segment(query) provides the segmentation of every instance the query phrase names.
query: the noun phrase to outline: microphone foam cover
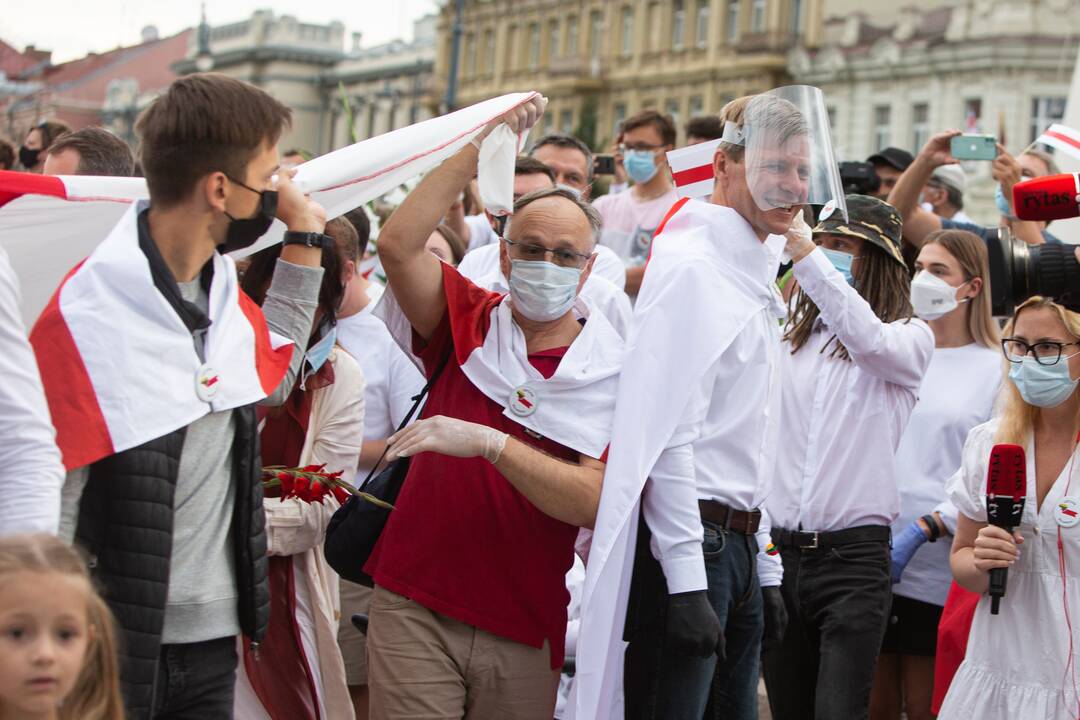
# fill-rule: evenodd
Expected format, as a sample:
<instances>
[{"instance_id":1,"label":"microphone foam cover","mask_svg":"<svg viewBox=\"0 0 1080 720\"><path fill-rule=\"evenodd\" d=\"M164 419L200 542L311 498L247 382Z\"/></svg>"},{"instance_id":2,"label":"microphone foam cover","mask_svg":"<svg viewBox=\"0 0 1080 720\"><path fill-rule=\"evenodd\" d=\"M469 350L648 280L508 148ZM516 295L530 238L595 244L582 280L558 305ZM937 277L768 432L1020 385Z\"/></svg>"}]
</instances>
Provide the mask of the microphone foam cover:
<instances>
[{"instance_id":1,"label":"microphone foam cover","mask_svg":"<svg viewBox=\"0 0 1080 720\"><path fill-rule=\"evenodd\" d=\"M1013 188L1013 212L1020 220L1046 221L1073 218L1080 215L1080 206L1077 201L1078 187L1076 174L1060 174L1030 179L1016 184Z\"/></svg>"},{"instance_id":2,"label":"microphone foam cover","mask_svg":"<svg viewBox=\"0 0 1080 720\"><path fill-rule=\"evenodd\" d=\"M1026 497L1026 457L1025 450L1022 446L1011 444L996 444L992 449L988 466L987 489L987 495L998 496L1011 496L1015 501Z\"/></svg>"}]
</instances>

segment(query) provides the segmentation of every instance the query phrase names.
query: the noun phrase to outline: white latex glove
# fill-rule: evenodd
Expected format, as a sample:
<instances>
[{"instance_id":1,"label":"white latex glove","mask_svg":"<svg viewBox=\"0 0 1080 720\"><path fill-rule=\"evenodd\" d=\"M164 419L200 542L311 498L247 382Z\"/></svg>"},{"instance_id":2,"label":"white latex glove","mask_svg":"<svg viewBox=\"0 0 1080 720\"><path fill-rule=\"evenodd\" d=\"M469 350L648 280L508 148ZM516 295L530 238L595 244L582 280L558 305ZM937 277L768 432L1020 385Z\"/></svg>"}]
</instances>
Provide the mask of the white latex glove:
<instances>
[{"instance_id":1,"label":"white latex glove","mask_svg":"<svg viewBox=\"0 0 1080 720\"><path fill-rule=\"evenodd\" d=\"M797 262L810 253L815 247L813 240L812 230L806 222L802 212L797 212L785 236L787 240L784 252L793 262Z\"/></svg>"},{"instance_id":2,"label":"white latex glove","mask_svg":"<svg viewBox=\"0 0 1080 720\"><path fill-rule=\"evenodd\" d=\"M497 462L507 441L507 434L486 426L443 416L436 416L415 422L388 439L389 450L386 457L390 461L426 452L433 452L456 457L483 457L493 464Z\"/></svg>"}]
</instances>

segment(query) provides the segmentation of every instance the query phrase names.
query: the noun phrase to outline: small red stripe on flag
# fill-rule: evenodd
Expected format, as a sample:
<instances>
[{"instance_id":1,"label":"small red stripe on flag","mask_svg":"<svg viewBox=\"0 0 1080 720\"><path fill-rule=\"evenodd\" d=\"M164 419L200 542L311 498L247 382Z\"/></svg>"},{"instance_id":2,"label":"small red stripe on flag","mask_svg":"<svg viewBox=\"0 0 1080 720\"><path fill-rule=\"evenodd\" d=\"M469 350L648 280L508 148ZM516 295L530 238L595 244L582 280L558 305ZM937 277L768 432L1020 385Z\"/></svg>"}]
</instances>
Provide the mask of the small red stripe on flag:
<instances>
[{"instance_id":1,"label":"small red stripe on flag","mask_svg":"<svg viewBox=\"0 0 1080 720\"><path fill-rule=\"evenodd\" d=\"M673 174L673 178L676 186L682 187L699 182L710 180L714 177L712 165L708 164L680 171Z\"/></svg>"},{"instance_id":2,"label":"small red stripe on flag","mask_svg":"<svg viewBox=\"0 0 1080 720\"><path fill-rule=\"evenodd\" d=\"M59 177L41 175L33 173L0 170L0 207L12 200L27 194L44 195L65 199L67 195L66 188L63 182Z\"/></svg>"},{"instance_id":3,"label":"small red stripe on flag","mask_svg":"<svg viewBox=\"0 0 1080 720\"><path fill-rule=\"evenodd\" d=\"M1069 136L1056 131L1048 130L1042 134L1045 137L1051 137L1061 141L1079 150L1080 150L1080 142Z\"/></svg>"}]
</instances>

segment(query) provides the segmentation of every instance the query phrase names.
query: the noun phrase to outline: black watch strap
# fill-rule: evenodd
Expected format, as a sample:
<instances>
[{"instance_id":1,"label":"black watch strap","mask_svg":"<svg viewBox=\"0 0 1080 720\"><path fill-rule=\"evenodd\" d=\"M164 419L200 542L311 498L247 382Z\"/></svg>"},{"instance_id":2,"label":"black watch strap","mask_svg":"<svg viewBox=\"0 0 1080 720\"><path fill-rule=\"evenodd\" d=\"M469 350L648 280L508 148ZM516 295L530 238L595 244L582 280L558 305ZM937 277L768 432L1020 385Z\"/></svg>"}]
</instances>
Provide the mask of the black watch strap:
<instances>
[{"instance_id":1,"label":"black watch strap","mask_svg":"<svg viewBox=\"0 0 1080 720\"><path fill-rule=\"evenodd\" d=\"M324 249L332 246L333 240L328 236L322 233L310 232L286 231L283 240L283 245L303 245L310 248L319 248Z\"/></svg>"},{"instance_id":2,"label":"black watch strap","mask_svg":"<svg viewBox=\"0 0 1080 720\"><path fill-rule=\"evenodd\" d=\"M921 518L928 527L930 532L929 542L936 542L941 534L939 526L932 514L928 514L921 517Z\"/></svg>"}]
</instances>

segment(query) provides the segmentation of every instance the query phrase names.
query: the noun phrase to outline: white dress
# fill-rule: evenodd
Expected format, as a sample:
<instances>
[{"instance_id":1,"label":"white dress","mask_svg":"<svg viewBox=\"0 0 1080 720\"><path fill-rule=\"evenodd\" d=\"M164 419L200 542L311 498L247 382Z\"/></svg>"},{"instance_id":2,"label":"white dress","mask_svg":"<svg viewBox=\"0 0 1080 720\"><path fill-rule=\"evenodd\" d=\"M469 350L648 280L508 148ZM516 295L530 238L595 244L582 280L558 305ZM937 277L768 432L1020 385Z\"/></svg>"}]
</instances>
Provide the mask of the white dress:
<instances>
[{"instance_id":1,"label":"white dress","mask_svg":"<svg viewBox=\"0 0 1080 720\"><path fill-rule=\"evenodd\" d=\"M1074 665L1080 648L1080 533L1080 525L1061 529L1065 566L1064 592L1059 567L1058 526L1055 516L1073 470L1068 496L1080 499L1080 466L1080 462L1067 463L1047 494L1041 508L1037 508L1033 445L1030 439L1027 444L1027 498L1020 529L1024 539L1018 561L1009 570L1007 591L997 616L991 616L989 596L981 598L976 609L965 658L951 684L938 720L1052 720L1078 717L1079 698L1071 673L1066 677L1070 629L1066 617L1066 600L1072 621ZM974 520L985 520L987 467L997 425L997 420L973 428L965 446L962 469L948 482L948 495L961 513ZM1076 681L1080 684L1080 667L1075 670Z\"/></svg>"}]
</instances>

